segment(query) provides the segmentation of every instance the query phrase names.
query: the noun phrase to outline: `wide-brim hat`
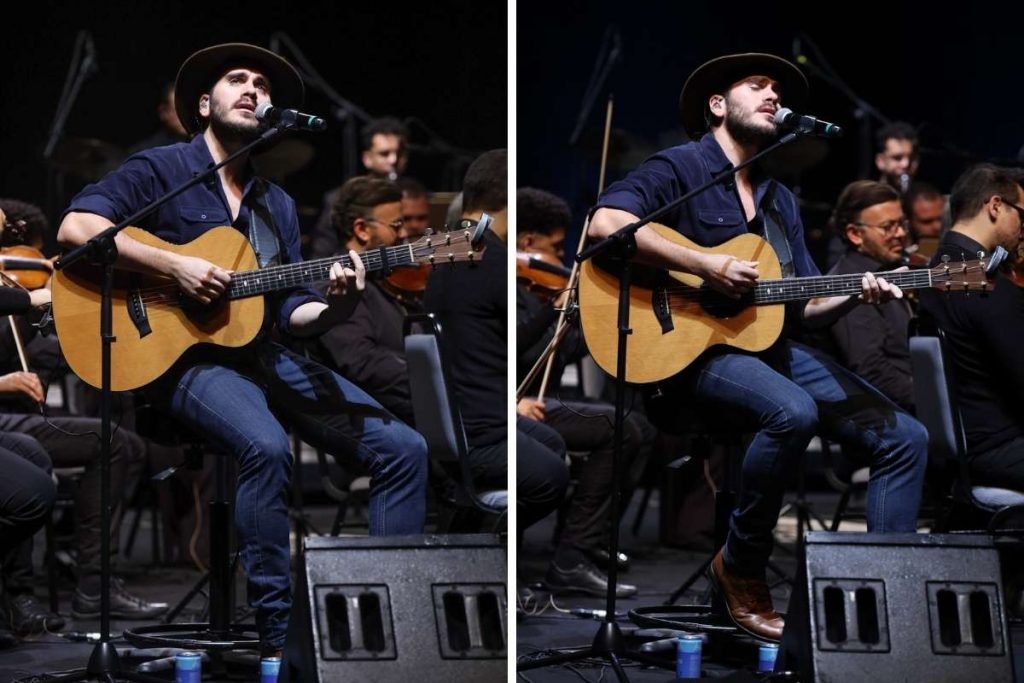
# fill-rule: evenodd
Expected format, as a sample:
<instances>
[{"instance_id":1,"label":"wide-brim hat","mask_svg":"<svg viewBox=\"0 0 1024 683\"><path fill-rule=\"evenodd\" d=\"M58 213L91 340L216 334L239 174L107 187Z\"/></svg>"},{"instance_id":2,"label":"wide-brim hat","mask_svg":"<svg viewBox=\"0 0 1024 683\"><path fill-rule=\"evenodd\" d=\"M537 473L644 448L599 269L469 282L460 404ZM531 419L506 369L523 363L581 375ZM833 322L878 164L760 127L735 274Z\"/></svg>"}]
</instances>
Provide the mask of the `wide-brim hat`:
<instances>
[{"instance_id":1,"label":"wide-brim hat","mask_svg":"<svg viewBox=\"0 0 1024 683\"><path fill-rule=\"evenodd\" d=\"M808 90L808 80L797 67L785 59L767 53L742 53L719 57L704 63L693 72L684 84L679 101L680 112L684 128L691 138L695 139L707 130L706 116L709 96L717 92L723 92L727 87L740 80L753 75L762 75L770 77L779 83L784 105L800 111L806 99Z\"/></svg>"},{"instance_id":2,"label":"wide-brim hat","mask_svg":"<svg viewBox=\"0 0 1024 683\"><path fill-rule=\"evenodd\" d=\"M282 57L268 50L247 43L226 43L205 48L194 53L186 59L179 70L175 85L175 109L180 122L190 134L202 129L198 112L199 99L228 69L238 66L249 66L262 72L270 81L272 100L276 107L297 108L301 106L304 95L303 82L296 69Z\"/></svg>"}]
</instances>

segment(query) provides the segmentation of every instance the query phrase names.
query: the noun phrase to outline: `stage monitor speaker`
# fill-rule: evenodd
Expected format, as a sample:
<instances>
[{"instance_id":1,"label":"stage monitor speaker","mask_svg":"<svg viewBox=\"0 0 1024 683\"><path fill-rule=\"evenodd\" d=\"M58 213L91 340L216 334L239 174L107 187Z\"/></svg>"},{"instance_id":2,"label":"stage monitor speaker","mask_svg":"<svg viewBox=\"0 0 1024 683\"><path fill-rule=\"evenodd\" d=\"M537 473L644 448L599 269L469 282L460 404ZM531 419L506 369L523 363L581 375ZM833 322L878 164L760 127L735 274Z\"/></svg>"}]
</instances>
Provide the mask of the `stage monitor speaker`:
<instances>
[{"instance_id":1,"label":"stage monitor speaker","mask_svg":"<svg viewBox=\"0 0 1024 683\"><path fill-rule=\"evenodd\" d=\"M507 674L507 553L498 536L485 534L377 537L313 537L306 539L304 558L304 590L309 611L304 620L310 625L316 676L321 683L338 681L389 682L505 681ZM290 680L312 681L308 662ZM300 616L293 610L292 621Z\"/></svg>"},{"instance_id":2,"label":"stage monitor speaker","mask_svg":"<svg viewBox=\"0 0 1024 683\"><path fill-rule=\"evenodd\" d=\"M981 535L882 534L811 532L806 535L805 556L791 600L776 670L800 671L806 681L1013 681L1013 664L1006 621L998 553L990 537Z\"/></svg>"}]
</instances>

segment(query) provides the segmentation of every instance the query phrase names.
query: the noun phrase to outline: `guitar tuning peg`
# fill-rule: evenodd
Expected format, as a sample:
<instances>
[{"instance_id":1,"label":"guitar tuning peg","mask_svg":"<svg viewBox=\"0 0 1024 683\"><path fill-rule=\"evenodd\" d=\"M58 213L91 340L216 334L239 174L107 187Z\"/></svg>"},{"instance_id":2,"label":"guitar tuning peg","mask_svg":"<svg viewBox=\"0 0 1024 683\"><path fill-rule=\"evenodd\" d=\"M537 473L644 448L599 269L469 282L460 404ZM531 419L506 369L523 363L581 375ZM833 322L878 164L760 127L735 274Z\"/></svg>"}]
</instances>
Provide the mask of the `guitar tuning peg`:
<instances>
[{"instance_id":1,"label":"guitar tuning peg","mask_svg":"<svg viewBox=\"0 0 1024 683\"><path fill-rule=\"evenodd\" d=\"M435 233L433 229L428 227L423 234L425 235L423 236L429 236Z\"/></svg>"},{"instance_id":2,"label":"guitar tuning peg","mask_svg":"<svg viewBox=\"0 0 1024 683\"><path fill-rule=\"evenodd\" d=\"M949 254L945 254L941 256L941 260L944 264L948 264L950 260L950 256Z\"/></svg>"}]
</instances>

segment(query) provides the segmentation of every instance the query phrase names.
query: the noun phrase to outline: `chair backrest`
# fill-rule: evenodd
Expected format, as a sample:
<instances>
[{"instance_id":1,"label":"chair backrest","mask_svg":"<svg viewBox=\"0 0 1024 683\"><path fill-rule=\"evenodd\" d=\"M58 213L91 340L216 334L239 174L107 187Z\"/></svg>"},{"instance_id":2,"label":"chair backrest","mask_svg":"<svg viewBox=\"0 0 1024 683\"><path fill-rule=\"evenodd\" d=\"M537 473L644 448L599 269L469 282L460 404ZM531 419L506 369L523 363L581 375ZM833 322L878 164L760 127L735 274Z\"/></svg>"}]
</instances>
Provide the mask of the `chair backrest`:
<instances>
[{"instance_id":1,"label":"chair backrest","mask_svg":"<svg viewBox=\"0 0 1024 683\"><path fill-rule=\"evenodd\" d=\"M454 396L450 373L442 351L440 324L432 314L419 314L406 317L404 343L409 375L411 400L417 430L424 436L432 458L447 461L464 461L468 449L460 412Z\"/></svg>"},{"instance_id":2,"label":"chair backrest","mask_svg":"<svg viewBox=\"0 0 1024 683\"><path fill-rule=\"evenodd\" d=\"M960 462L966 449L963 431L955 409L949 386L943 342L940 336L913 336L909 341L914 393L917 416L929 433L929 455L935 463L944 466L951 461Z\"/></svg>"},{"instance_id":3,"label":"chair backrest","mask_svg":"<svg viewBox=\"0 0 1024 683\"><path fill-rule=\"evenodd\" d=\"M971 486L970 471L966 450L966 439L949 380L951 375L948 367L944 338L940 329L937 336L916 336L910 338L910 354L917 416L929 432L929 453L932 458L952 458L957 460L961 493L973 503L989 509L996 509L1024 505L1024 494L1013 490L987 486Z\"/></svg>"},{"instance_id":4,"label":"chair backrest","mask_svg":"<svg viewBox=\"0 0 1024 683\"><path fill-rule=\"evenodd\" d=\"M468 458L468 447L460 410L455 395L451 371L445 354L440 323L433 314L416 314L405 317L405 348L413 411L417 429L424 437L431 458L459 462L462 487L475 506L488 512L496 513L507 508L507 490L476 491Z\"/></svg>"}]
</instances>

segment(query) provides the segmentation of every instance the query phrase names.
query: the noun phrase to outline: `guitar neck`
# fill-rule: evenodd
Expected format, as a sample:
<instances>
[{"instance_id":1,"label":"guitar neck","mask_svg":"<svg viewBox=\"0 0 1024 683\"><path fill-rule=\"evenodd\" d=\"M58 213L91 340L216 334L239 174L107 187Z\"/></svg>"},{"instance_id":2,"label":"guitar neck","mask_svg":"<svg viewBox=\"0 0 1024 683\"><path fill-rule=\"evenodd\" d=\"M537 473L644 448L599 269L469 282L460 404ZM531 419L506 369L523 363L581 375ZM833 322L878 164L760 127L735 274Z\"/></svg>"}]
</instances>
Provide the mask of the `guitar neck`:
<instances>
[{"instance_id":1,"label":"guitar neck","mask_svg":"<svg viewBox=\"0 0 1024 683\"><path fill-rule=\"evenodd\" d=\"M330 257L281 265L256 270L233 273L227 296L231 299L246 298L280 290L327 281L332 264L340 262L346 268L352 268L351 258L347 255L340 255ZM367 273L409 265L416 263L412 245L406 244L382 249L376 249L364 252L359 255Z\"/></svg>"},{"instance_id":2,"label":"guitar neck","mask_svg":"<svg viewBox=\"0 0 1024 683\"><path fill-rule=\"evenodd\" d=\"M754 293L754 304L773 304L824 297L859 294L862 290L862 273L855 274L792 278L761 281L757 283ZM882 274L887 281L898 286L902 289L911 289L926 288L932 286L932 274L930 270L923 269L898 272L889 272Z\"/></svg>"}]
</instances>

